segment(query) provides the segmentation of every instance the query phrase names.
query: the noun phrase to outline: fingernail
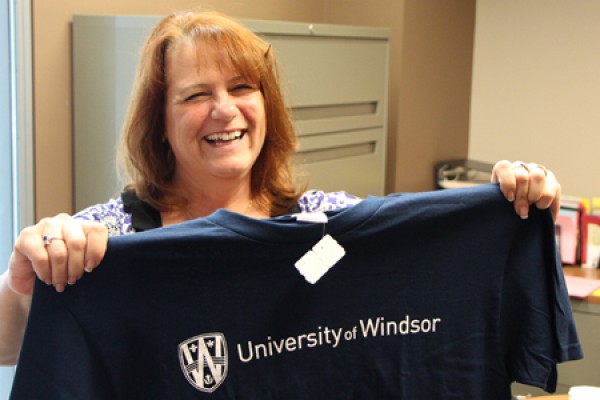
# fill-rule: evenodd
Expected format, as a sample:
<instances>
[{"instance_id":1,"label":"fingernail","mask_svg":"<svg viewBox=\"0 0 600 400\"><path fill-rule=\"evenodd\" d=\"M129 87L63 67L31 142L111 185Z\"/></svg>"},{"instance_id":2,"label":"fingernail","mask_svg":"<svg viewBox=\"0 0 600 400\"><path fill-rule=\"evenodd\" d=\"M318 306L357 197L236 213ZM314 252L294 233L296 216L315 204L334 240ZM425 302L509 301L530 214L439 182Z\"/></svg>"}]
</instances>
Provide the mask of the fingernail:
<instances>
[{"instance_id":1,"label":"fingernail","mask_svg":"<svg viewBox=\"0 0 600 400\"><path fill-rule=\"evenodd\" d=\"M92 269L94 268L86 267L84 269L85 272L90 273L94 270Z\"/></svg>"},{"instance_id":2,"label":"fingernail","mask_svg":"<svg viewBox=\"0 0 600 400\"><path fill-rule=\"evenodd\" d=\"M528 207L523 206L523 207L520 208L520 215L521 219L527 219L528 217L528 211L529 211Z\"/></svg>"},{"instance_id":3,"label":"fingernail","mask_svg":"<svg viewBox=\"0 0 600 400\"><path fill-rule=\"evenodd\" d=\"M513 202L515 199L515 193L513 192L508 192L506 196L506 197L509 202Z\"/></svg>"},{"instance_id":4,"label":"fingernail","mask_svg":"<svg viewBox=\"0 0 600 400\"><path fill-rule=\"evenodd\" d=\"M56 291L60 293L64 292L65 286L64 284L56 284L55 287Z\"/></svg>"}]
</instances>

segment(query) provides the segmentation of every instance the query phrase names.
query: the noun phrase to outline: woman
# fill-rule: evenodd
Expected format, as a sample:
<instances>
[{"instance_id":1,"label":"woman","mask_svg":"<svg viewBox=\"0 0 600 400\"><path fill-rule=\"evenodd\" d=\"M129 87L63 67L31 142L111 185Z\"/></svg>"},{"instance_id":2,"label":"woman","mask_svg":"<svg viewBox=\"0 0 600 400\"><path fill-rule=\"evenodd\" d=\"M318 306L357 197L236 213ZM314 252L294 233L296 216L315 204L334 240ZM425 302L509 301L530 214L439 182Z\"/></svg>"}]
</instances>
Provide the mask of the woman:
<instances>
[{"instance_id":1,"label":"woman","mask_svg":"<svg viewBox=\"0 0 600 400\"><path fill-rule=\"evenodd\" d=\"M35 276L62 292L67 284L75 284L85 271L90 272L99 264L106 250L108 236L126 234L206 216L221 208L261 219L297 211L329 210L353 205L361 200L344 193L301 192L297 189L290 161L296 147L296 137L280 88L275 57L270 45L235 21L216 13L185 12L171 15L159 22L148 39L141 58L132 100L123 131L120 158L131 181L122 197L87 209L72 217L64 214L41 220L37 225L24 229L17 240L7 270L0 283L0 364L16 364L30 305ZM516 212L525 219L530 204L558 211L560 187L552 173L539 165L500 161L494 168L492 180L499 183L507 199L514 202Z\"/></svg>"}]
</instances>

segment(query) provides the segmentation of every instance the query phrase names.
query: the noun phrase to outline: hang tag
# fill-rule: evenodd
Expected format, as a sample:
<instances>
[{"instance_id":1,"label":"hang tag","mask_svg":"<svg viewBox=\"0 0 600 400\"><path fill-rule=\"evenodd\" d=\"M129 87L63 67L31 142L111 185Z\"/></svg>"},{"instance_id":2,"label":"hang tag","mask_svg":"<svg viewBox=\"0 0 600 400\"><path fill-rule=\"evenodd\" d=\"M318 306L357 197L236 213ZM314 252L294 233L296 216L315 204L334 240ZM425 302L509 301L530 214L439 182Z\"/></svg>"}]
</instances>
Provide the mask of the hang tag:
<instances>
[{"instance_id":1,"label":"hang tag","mask_svg":"<svg viewBox=\"0 0 600 400\"><path fill-rule=\"evenodd\" d=\"M294 264L298 270L305 278L309 283L314 284L345 255L345 250L339 243L328 234L327 234L310 250Z\"/></svg>"},{"instance_id":2,"label":"hang tag","mask_svg":"<svg viewBox=\"0 0 600 400\"><path fill-rule=\"evenodd\" d=\"M299 221L314 223L327 223L328 219L327 215L323 212L306 212L302 213L298 213L292 215Z\"/></svg>"}]
</instances>

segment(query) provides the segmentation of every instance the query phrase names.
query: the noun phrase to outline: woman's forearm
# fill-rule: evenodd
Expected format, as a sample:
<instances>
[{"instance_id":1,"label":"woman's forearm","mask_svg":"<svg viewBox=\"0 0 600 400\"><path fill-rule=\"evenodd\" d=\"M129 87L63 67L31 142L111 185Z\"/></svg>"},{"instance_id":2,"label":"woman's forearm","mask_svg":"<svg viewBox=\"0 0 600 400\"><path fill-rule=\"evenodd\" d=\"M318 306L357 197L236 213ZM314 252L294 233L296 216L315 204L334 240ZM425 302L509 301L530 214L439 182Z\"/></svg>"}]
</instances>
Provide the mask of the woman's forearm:
<instances>
[{"instance_id":1,"label":"woman's forearm","mask_svg":"<svg viewBox=\"0 0 600 400\"><path fill-rule=\"evenodd\" d=\"M9 280L9 270L0 276L0 365L15 365L17 361L23 338L31 303L31 296L18 293L11 288Z\"/></svg>"}]
</instances>

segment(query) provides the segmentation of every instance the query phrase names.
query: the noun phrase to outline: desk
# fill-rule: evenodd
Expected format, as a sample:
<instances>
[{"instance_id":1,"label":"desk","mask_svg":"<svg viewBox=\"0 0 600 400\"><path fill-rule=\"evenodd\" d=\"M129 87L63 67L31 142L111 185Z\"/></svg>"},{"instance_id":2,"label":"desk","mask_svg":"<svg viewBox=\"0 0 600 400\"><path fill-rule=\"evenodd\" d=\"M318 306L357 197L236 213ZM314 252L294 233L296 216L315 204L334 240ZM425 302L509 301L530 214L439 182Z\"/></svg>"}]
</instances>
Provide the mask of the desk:
<instances>
[{"instance_id":1,"label":"desk","mask_svg":"<svg viewBox=\"0 0 600 400\"><path fill-rule=\"evenodd\" d=\"M540 396L532 397L527 400L569 400L569 396L568 394L564 394L562 395L556 395Z\"/></svg>"},{"instance_id":2,"label":"desk","mask_svg":"<svg viewBox=\"0 0 600 400\"><path fill-rule=\"evenodd\" d=\"M565 266L563 269L565 276L570 276L600 280L600 269L593 268L582 268L578 266ZM600 297L596 296L589 296L583 300L591 303L600 304Z\"/></svg>"},{"instance_id":3,"label":"desk","mask_svg":"<svg viewBox=\"0 0 600 400\"><path fill-rule=\"evenodd\" d=\"M593 279L600 279L600 268L583 268L579 266L573 265L567 265L563 267L563 269L565 275L575 276L588 278Z\"/></svg>"}]
</instances>

